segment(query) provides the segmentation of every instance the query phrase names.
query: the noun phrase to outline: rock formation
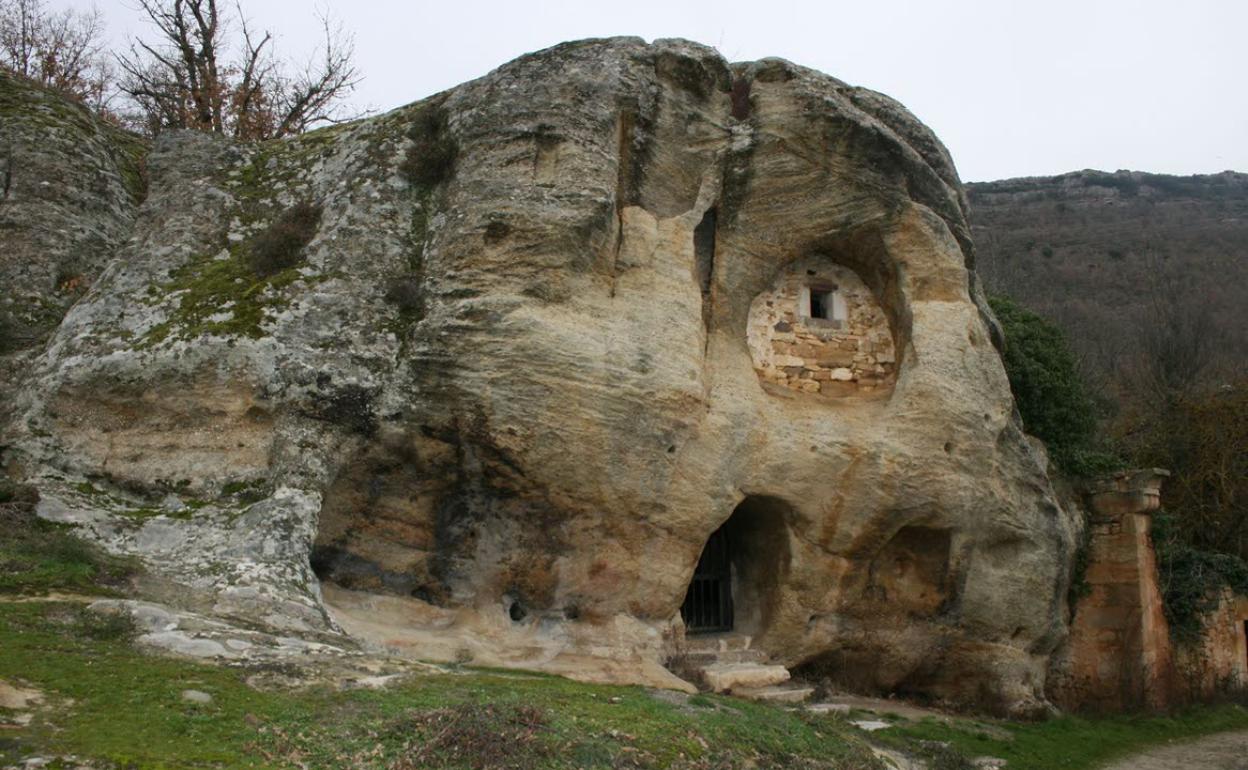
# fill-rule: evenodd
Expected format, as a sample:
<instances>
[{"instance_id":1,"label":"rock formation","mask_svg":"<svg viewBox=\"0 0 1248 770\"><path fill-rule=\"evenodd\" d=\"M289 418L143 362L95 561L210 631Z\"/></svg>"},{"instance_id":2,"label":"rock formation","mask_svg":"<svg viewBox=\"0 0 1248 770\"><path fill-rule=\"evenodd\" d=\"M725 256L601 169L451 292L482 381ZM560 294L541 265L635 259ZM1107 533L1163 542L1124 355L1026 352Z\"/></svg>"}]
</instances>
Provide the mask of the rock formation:
<instances>
[{"instance_id":1,"label":"rock formation","mask_svg":"<svg viewBox=\"0 0 1248 770\"><path fill-rule=\"evenodd\" d=\"M111 549L143 556L149 598L287 632L352 636L420 656L542 668L588 678L681 685L662 665L685 649L681 609L708 539L721 532L730 626L775 665L810 664L857 688L918 693L1015 714L1043 708L1047 657L1065 635L1064 606L1075 525L1052 492L1042 452L1022 433L974 271L964 195L948 154L931 132L893 100L778 59L729 65L714 50L686 42L619 39L574 42L520 58L480 79L378 117L257 146L187 132L161 136L146 159L149 188L123 246L46 342L11 354L4 365L24 373L5 432L7 470L40 486L42 516L75 523ZM92 205L128 225L124 194L106 168ZM86 169L103 157L90 143L57 149L47 168ZM28 198L44 166L15 164L12 205L55 206ZM48 273L59 256L52 248L28 251L29 269Z\"/></svg>"}]
</instances>

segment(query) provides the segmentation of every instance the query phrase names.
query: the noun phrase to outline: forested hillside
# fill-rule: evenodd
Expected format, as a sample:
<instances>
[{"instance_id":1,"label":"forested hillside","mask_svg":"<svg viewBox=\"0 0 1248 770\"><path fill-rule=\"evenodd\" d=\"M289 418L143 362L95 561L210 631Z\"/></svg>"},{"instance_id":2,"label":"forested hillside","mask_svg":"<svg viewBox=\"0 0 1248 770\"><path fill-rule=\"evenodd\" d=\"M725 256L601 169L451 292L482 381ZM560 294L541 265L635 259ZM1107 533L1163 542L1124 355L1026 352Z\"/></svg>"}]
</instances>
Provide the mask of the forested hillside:
<instances>
[{"instance_id":1,"label":"forested hillside","mask_svg":"<svg viewBox=\"0 0 1248 770\"><path fill-rule=\"evenodd\" d=\"M1248 174L1228 172L1214 175L1181 177L1129 172L1080 171L1055 177L1036 177L967 185L979 270L990 293L1007 294L1061 325L1084 360L1086 372L1105 383L1105 375L1155 376L1170 379L1226 378L1226 370L1240 367L1248 350Z\"/></svg>"},{"instance_id":2,"label":"forested hillside","mask_svg":"<svg viewBox=\"0 0 1248 770\"><path fill-rule=\"evenodd\" d=\"M1209 590L1223 584L1248 592L1248 565L1209 554L1218 551L1248 559L1248 306L1248 175L1229 172L1207 176L1176 177L1141 173L1081 171L1056 177L1018 179L967 185L979 269L990 294L1005 295L1059 324L1079 356L1079 366L1096 402L1101 445L1136 467L1159 466L1174 472L1162 495L1166 509L1156 533L1170 619L1175 628L1190 627ZM1028 351L1025 336L1007 353L1007 363ZM1039 435L1045 426L1023 412L1030 431ZM1016 321L1007 311L1002 322Z\"/></svg>"}]
</instances>

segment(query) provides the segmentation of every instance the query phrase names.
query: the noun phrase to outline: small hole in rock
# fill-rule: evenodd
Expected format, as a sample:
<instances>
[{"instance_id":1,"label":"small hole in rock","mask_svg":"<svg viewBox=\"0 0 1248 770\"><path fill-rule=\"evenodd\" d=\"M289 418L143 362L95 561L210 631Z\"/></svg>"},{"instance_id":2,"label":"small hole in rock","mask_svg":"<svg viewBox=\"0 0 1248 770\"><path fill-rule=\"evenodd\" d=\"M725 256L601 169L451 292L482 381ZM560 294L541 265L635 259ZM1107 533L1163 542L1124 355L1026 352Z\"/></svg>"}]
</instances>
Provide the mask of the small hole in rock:
<instances>
[{"instance_id":1,"label":"small hole in rock","mask_svg":"<svg viewBox=\"0 0 1248 770\"><path fill-rule=\"evenodd\" d=\"M508 615L513 622L521 622L528 614L520 602L514 601L508 609Z\"/></svg>"},{"instance_id":2,"label":"small hole in rock","mask_svg":"<svg viewBox=\"0 0 1248 770\"><path fill-rule=\"evenodd\" d=\"M815 276L817 271L808 269L806 272L808 276Z\"/></svg>"},{"instance_id":3,"label":"small hole in rock","mask_svg":"<svg viewBox=\"0 0 1248 770\"><path fill-rule=\"evenodd\" d=\"M676 449L676 445L672 445L667 448L667 453L671 454L675 453Z\"/></svg>"},{"instance_id":4,"label":"small hole in rock","mask_svg":"<svg viewBox=\"0 0 1248 770\"><path fill-rule=\"evenodd\" d=\"M511 226L504 222L495 220L488 223L484 232L484 241L488 244L495 244L506 238L512 231Z\"/></svg>"},{"instance_id":5,"label":"small hole in rock","mask_svg":"<svg viewBox=\"0 0 1248 770\"><path fill-rule=\"evenodd\" d=\"M952 453L953 446L952 442L946 442L943 447L945 453Z\"/></svg>"},{"instance_id":6,"label":"small hole in rock","mask_svg":"<svg viewBox=\"0 0 1248 770\"><path fill-rule=\"evenodd\" d=\"M570 605L564 608L564 617L568 620L578 620L580 615L579 608L575 605Z\"/></svg>"}]
</instances>

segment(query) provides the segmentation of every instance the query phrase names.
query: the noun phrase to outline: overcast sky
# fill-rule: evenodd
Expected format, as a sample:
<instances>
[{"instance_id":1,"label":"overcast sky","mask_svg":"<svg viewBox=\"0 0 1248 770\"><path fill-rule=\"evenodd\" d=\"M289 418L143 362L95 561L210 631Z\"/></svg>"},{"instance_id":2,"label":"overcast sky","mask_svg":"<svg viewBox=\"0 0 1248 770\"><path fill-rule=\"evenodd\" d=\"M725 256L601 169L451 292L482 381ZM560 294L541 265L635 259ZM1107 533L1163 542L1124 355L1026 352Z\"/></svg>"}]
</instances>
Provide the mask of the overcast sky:
<instances>
[{"instance_id":1,"label":"overcast sky","mask_svg":"<svg viewBox=\"0 0 1248 770\"><path fill-rule=\"evenodd\" d=\"M307 57L319 33L313 9L326 8L356 36L358 66L366 77L356 96L360 103L384 111L481 75L518 55L572 39L621 35L688 38L714 46L732 61L779 56L896 97L935 130L951 151L964 180L976 181L1095 168L1186 174L1248 169L1248 0L914 0L824 0L815 2L638 0L606 2L423 0L240 0L252 23L277 33L280 50L293 58ZM97 0L116 39L145 30L131 0Z\"/></svg>"}]
</instances>

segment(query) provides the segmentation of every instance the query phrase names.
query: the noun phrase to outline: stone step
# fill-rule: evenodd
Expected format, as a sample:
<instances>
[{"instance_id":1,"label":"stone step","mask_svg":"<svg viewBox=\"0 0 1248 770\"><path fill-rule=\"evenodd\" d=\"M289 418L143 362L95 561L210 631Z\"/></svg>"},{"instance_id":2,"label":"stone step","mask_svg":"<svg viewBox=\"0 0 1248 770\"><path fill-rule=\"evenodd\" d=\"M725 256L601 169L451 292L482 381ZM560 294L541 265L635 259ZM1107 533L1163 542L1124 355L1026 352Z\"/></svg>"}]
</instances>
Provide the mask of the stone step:
<instances>
[{"instance_id":1,"label":"stone step","mask_svg":"<svg viewBox=\"0 0 1248 770\"><path fill-rule=\"evenodd\" d=\"M811 698L814 692L814 687L785 684L783 685L752 688L741 687L730 690L732 695L752 700L764 702L790 704L803 703Z\"/></svg>"},{"instance_id":2,"label":"stone step","mask_svg":"<svg viewBox=\"0 0 1248 770\"><path fill-rule=\"evenodd\" d=\"M750 649L752 637L742 634L717 634L713 635L694 635L686 638L685 647L689 653L711 653L741 651Z\"/></svg>"},{"instance_id":3,"label":"stone step","mask_svg":"<svg viewBox=\"0 0 1248 770\"><path fill-rule=\"evenodd\" d=\"M690 666L700 667L718 663L765 663L769 657L764 651L754 649L719 652L688 652L685 657Z\"/></svg>"},{"instance_id":4,"label":"stone step","mask_svg":"<svg viewBox=\"0 0 1248 770\"><path fill-rule=\"evenodd\" d=\"M791 677L788 669L781 665L769 665L754 663L715 663L702 668L700 672L704 684L714 692L728 692L739 688L755 689L764 688L787 681Z\"/></svg>"}]
</instances>

